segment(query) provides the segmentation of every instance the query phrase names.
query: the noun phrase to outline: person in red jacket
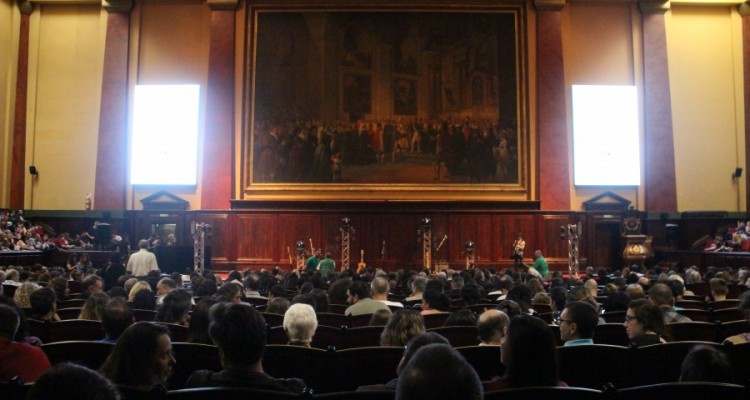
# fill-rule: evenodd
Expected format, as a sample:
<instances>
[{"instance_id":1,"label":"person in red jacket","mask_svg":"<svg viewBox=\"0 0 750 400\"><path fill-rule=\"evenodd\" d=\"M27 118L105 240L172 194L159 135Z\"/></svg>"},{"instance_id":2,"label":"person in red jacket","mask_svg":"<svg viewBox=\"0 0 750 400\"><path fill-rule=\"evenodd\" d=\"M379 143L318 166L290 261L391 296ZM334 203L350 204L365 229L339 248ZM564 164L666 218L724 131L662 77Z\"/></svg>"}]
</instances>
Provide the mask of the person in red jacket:
<instances>
[{"instance_id":1,"label":"person in red jacket","mask_svg":"<svg viewBox=\"0 0 750 400\"><path fill-rule=\"evenodd\" d=\"M50 368L50 363L46 355L40 348L24 343L14 342L13 338L19 325L19 317L16 311L11 307L4 305L0 305L0 381L7 381L17 377L27 383L36 381L40 375Z\"/></svg>"}]
</instances>

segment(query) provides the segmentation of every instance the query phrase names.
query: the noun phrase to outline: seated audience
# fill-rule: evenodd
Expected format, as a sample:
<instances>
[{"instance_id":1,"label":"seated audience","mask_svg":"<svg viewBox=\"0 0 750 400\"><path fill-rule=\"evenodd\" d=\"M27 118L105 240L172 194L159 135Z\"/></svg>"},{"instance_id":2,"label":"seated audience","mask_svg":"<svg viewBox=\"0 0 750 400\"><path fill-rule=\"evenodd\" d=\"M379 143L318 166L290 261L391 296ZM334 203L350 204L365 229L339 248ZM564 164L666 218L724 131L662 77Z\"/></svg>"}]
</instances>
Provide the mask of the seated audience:
<instances>
[{"instance_id":1,"label":"seated audience","mask_svg":"<svg viewBox=\"0 0 750 400\"><path fill-rule=\"evenodd\" d=\"M564 346L570 346L594 344L593 339L594 331L599 320L596 310L587 302L571 302L566 304L561 315L559 324L560 336L564 342Z\"/></svg>"},{"instance_id":2,"label":"seated audience","mask_svg":"<svg viewBox=\"0 0 750 400\"><path fill-rule=\"evenodd\" d=\"M440 344L450 345L447 339L441 335L433 332L426 332L426 333L418 335L411 339L405 346L403 355L396 369L397 377L384 384L367 385L358 387L356 391L395 391L398 383L398 377L416 352L418 350L426 345L439 343Z\"/></svg>"},{"instance_id":3,"label":"seated audience","mask_svg":"<svg viewBox=\"0 0 750 400\"><path fill-rule=\"evenodd\" d=\"M421 315L424 315L446 313L450 311L450 300L448 296L434 289L427 289L423 294Z\"/></svg>"},{"instance_id":4,"label":"seated audience","mask_svg":"<svg viewBox=\"0 0 750 400\"><path fill-rule=\"evenodd\" d=\"M682 363L680 379L681 382L706 382L729 383L734 383L734 377L731 364L728 356L721 351L713 347L699 345L694 347L687 355Z\"/></svg>"},{"instance_id":5,"label":"seated audience","mask_svg":"<svg viewBox=\"0 0 750 400\"><path fill-rule=\"evenodd\" d=\"M727 300L728 288L727 281L723 279L719 278L713 278L709 280L710 290L710 297L706 297L706 301L722 301Z\"/></svg>"},{"instance_id":6,"label":"seated audience","mask_svg":"<svg viewBox=\"0 0 750 400\"><path fill-rule=\"evenodd\" d=\"M504 312L511 319L522 314L523 313L519 304L512 300L503 300L498 304L497 309Z\"/></svg>"},{"instance_id":7,"label":"seated audience","mask_svg":"<svg viewBox=\"0 0 750 400\"><path fill-rule=\"evenodd\" d=\"M626 286L625 293L630 301L646 298L644 287L639 284L633 283Z\"/></svg>"},{"instance_id":8,"label":"seated audience","mask_svg":"<svg viewBox=\"0 0 750 400\"><path fill-rule=\"evenodd\" d=\"M294 393L300 394L306 391L306 385L302 380L293 378L287 379L275 379L264 373L262 362L262 358L266 343L266 324L260 313L251 306L246 304L222 303L214 306L211 310L211 323L209 329L210 336L218 348L223 368L219 373L208 370L200 370L193 373L187 381L186 387L245 387Z\"/></svg>"},{"instance_id":9,"label":"seated audience","mask_svg":"<svg viewBox=\"0 0 750 400\"><path fill-rule=\"evenodd\" d=\"M119 297L115 297L110 300L105 307L102 316L101 322L105 333L105 338L98 341L108 343L116 343L123 332L130 326L135 323L134 317L130 308L123 298Z\"/></svg>"},{"instance_id":10,"label":"seated audience","mask_svg":"<svg viewBox=\"0 0 750 400\"><path fill-rule=\"evenodd\" d=\"M39 289L39 286L33 283L25 282L18 287L15 292L13 299L17 306L21 308L31 308L30 297L33 292Z\"/></svg>"},{"instance_id":11,"label":"seated audience","mask_svg":"<svg viewBox=\"0 0 750 400\"><path fill-rule=\"evenodd\" d=\"M664 336L665 326L663 317L660 308L646 299L639 299L630 302L626 314L626 318L624 324L631 345L638 346L642 346L667 342Z\"/></svg>"},{"instance_id":12,"label":"seated audience","mask_svg":"<svg viewBox=\"0 0 750 400\"><path fill-rule=\"evenodd\" d=\"M218 300L211 298L203 298L197 302L190 316L190 323L188 327L188 337L187 342L192 343L209 344L213 344L208 332L210 320L210 308L215 304L219 303Z\"/></svg>"},{"instance_id":13,"label":"seated audience","mask_svg":"<svg viewBox=\"0 0 750 400\"><path fill-rule=\"evenodd\" d=\"M150 322L138 322L127 328L121 335L112 351L101 368L102 374L117 385L124 385L147 391L155 390L159 391L164 390L168 378L176 361L174 357L168 327Z\"/></svg>"},{"instance_id":14,"label":"seated audience","mask_svg":"<svg viewBox=\"0 0 750 400\"><path fill-rule=\"evenodd\" d=\"M504 376L484 383L485 391L491 391L518 387L541 386L566 386L564 382L558 381L558 367L556 343L551 328L541 319L526 315L519 315L511 320L501 347L501 362L506 368Z\"/></svg>"},{"instance_id":15,"label":"seated audience","mask_svg":"<svg viewBox=\"0 0 750 400\"><path fill-rule=\"evenodd\" d=\"M20 323L20 319L19 315L14 308L6 305L0 304L0 381L7 381L15 377L19 377L22 381L27 383L36 381L40 376L44 372L50 368L50 363L45 353L39 348L26 343L22 343L14 341Z\"/></svg>"},{"instance_id":16,"label":"seated audience","mask_svg":"<svg viewBox=\"0 0 750 400\"><path fill-rule=\"evenodd\" d=\"M657 283L653 285L649 291L649 297L652 302L659 307L663 315L664 323L691 322L691 319L677 312L674 307L675 303L675 299L673 295L672 290L666 283Z\"/></svg>"},{"instance_id":17,"label":"seated audience","mask_svg":"<svg viewBox=\"0 0 750 400\"><path fill-rule=\"evenodd\" d=\"M144 281L136 281L129 290L128 301L132 303L135 299L136 295L141 291L146 291L153 296L151 287L148 282Z\"/></svg>"},{"instance_id":18,"label":"seated audience","mask_svg":"<svg viewBox=\"0 0 750 400\"><path fill-rule=\"evenodd\" d=\"M189 317L189 312L191 308L191 304L192 298L188 292L184 289L177 289L168 293L164 298L162 305L158 307L155 320L161 322L183 325L188 325Z\"/></svg>"},{"instance_id":19,"label":"seated audience","mask_svg":"<svg viewBox=\"0 0 750 400\"><path fill-rule=\"evenodd\" d=\"M58 276L51 279L49 287L53 289L56 295L56 298L58 302L62 301L67 300L70 292L68 285L68 280L62 276Z\"/></svg>"},{"instance_id":20,"label":"seated audience","mask_svg":"<svg viewBox=\"0 0 750 400\"><path fill-rule=\"evenodd\" d=\"M163 302L163 297L168 293L177 288L177 283L173 279L165 277L159 280L156 286L156 300L158 306Z\"/></svg>"},{"instance_id":21,"label":"seated audience","mask_svg":"<svg viewBox=\"0 0 750 400\"><path fill-rule=\"evenodd\" d=\"M398 380L396 394L396 400L481 400L484 394L479 377L474 369L464 358L460 353L447 344L429 344L417 350L405 367Z\"/></svg>"},{"instance_id":22,"label":"seated audience","mask_svg":"<svg viewBox=\"0 0 750 400\"><path fill-rule=\"evenodd\" d=\"M216 294L218 300L233 303L238 303L242 300L243 296L242 286L234 281L230 281L225 283L220 286Z\"/></svg>"},{"instance_id":23,"label":"seated audience","mask_svg":"<svg viewBox=\"0 0 750 400\"><path fill-rule=\"evenodd\" d=\"M352 284L347 291L347 303L351 305L345 310L345 315L350 315L355 316L365 314L372 314L378 310L385 309L390 310L388 306L382 302L372 299L370 293L370 288L363 282L357 281L352 283Z\"/></svg>"},{"instance_id":24,"label":"seated audience","mask_svg":"<svg viewBox=\"0 0 750 400\"><path fill-rule=\"evenodd\" d=\"M424 319L416 310L410 309L402 309L396 311L391 317L380 336L380 346L390 346L403 347L410 340L414 337L425 333Z\"/></svg>"},{"instance_id":25,"label":"seated audience","mask_svg":"<svg viewBox=\"0 0 750 400\"><path fill-rule=\"evenodd\" d=\"M390 307L403 307L403 303L388 300L388 295L390 290L390 286L388 280L383 277L377 277L372 280L371 285L371 295L373 299L382 302Z\"/></svg>"},{"instance_id":26,"label":"seated audience","mask_svg":"<svg viewBox=\"0 0 750 400\"><path fill-rule=\"evenodd\" d=\"M109 296L103 292L98 292L90 295L84 304L80 313L77 319L88 320L101 321L103 312L109 300Z\"/></svg>"},{"instance_id":27,"label":"seated audience","mask_svg":"<svg viewBox=\"0 0 750 400\"><path fill-rule=\"evenodd\" d=\"M67 400L71 399L92 400L119 400L120 396L114 385L102 375L97 372L80 365L65 362L56 365L40 377L29 390L26 400Z\"/></svg>"},{"instance_id":28,"label":"seated audience","mask_svg":"<svg viewBox=\"0 0 750 400\"><path fill-rule=\"evenodd\" d=\"M60 321L60 317L57 315L56 296L54 291L50 288L42 288L32 293L30 297L31 310L32 312L31 319L43 321Z\"/></svg>"},{"instance_id":29,"label":"seated audience","mask_svg":"<svg viewBox=\"0 0 750 400\"><path fill-rule=\"evenodd\" d=\"M411 294L404 299L405 302L413 302L422 300L423 294L426 289L427 282L427 278L421 276L417 276L410 284Z\"/></svg>"},{"instance_id":30,"label":"seated audience","mask_svg":"<svg viewBox=\"0 0 750 400\"><path fill-rule=\"evenodd\" d=\"M386 326L388 322L393 313L389 310L379 310L372 314L371 318L367 326Z\"/></svg>"},{"instance_id":31,"label":"seated audience","mask_svg":"<svg viewBox=\"0 0 750 400\"><path fill-rule=\"evenodd\" d=\"M281 297L276 297L272 299L271 298L265 312L273 314L284 315L290 306L290 302L287 298Z\"/></svg>"},{"instance_id":32,"label":"seated audience","mask_svg":"<svg viewBox=\"0 0 750 400\"><path fill-rule=\"evenodd\" d=\"M95 275L88 275L81 283L81 295L83 298L87 298L93 293L102 292L104 287L104 282L99 276Z\"/></svg>"},{"instance_id":33,"label":"seated audience","mask_svg":"<svg viewBox=\"0 0 750 400\"><path fill-rule=\"evenodd\" d=\"M462 308L451 313L445 321L443 326L476 326L477 322L477 318L471 310L466 308Z\"/></svg>"},{"instance_id":34,"label":"seated audience","mask_svg":"<svg viewBox=\"0 0 750 400\"><path fill-rule=\"evenodd\" d=\"M308 304L298 303L291 305L284 315L283 323L283 327L289 340L287 344L307 347L311 347L312 340L318 325L317 317L314 308Z\"/></svg>"},{"instance_id":35,"label":"seated audience","mask_svg":"<svg viewBox=\"0 0 750 400\"><path fill-rule=\"evenodd\" d=\"M745 316L750 323L750 291L745 291L740 297L738 308ZM725 345L727 343L738 344L750 342L750 332L745 332L740 334L729 337L724 340Z\"/></svg>"},{"instance_id":36,"label":"seated audience","mask_svg":"<svg viewBox=\"0 0 750 400\"><path fill-rule=\"evenodd\" d=\"M483 312L477 320L477 327L480 340L480 346L486 345L499 346L501 343L506 331L507 327L510 322L509 317L502 311L495 309L490 309Z\"/></svg>"}]
</instances>

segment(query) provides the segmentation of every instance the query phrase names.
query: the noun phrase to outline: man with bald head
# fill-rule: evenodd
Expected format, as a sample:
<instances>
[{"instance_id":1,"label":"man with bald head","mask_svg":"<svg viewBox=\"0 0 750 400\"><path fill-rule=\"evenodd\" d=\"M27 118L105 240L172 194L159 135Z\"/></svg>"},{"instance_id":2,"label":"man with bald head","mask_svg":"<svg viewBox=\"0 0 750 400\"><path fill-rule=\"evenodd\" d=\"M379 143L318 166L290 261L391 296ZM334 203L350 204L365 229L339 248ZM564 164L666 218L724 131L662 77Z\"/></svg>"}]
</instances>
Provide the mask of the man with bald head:
<instances>
[{"instance_id":1,"label":"man with bald head","mask_svg":"<svg viewBox=\"0 0 750 400\"><path fill-rule=\"evenodd\" d=\"M659 307L664 318L664 323L691 322L690 318L679 313L674 309L675 300L671 289L666 283L656 283L649 291L649 297L652 302Z\"/></svg>"},{"instance_id":2,"label":"man with bald head","mask_svg":"<svg viewBox=\"0 0 750 400\"><path fill-rule=\"evenodd\" d=\"M480 345L490 345L499 346L505 334L506 329L510 322L509 316L502 311L495 309L489 309L482 313L477 320L477 327L479 336L481 341Z\"/></svg>"},{"instance_id":3,"label":"man with bald head","mask_svg":"<svg viewBox=\"0 0 750 400\"><path fill-rule=\"evenodd\" d=\"M152 253L148 251L148 240L143 239L139 241L138 245L139 247L139 251L131 255L128 261L126 271L136 277L145 277L151 271L158 271L158 266L156 256Z\"/></svg>"},{"instance_id":4,"label":"man with bald head","mask_svg":"<svg viewBox=\"0 0 750 400\"><path fill-rule=\"evenodd\" d=\"M390 288L389 282L385 278L381 277L377 277L372 280L371 285L371 295L373 299L384 303L389 306L404 308L402 303L388 300L388 295Z\"/></svg>"}]
</instances>

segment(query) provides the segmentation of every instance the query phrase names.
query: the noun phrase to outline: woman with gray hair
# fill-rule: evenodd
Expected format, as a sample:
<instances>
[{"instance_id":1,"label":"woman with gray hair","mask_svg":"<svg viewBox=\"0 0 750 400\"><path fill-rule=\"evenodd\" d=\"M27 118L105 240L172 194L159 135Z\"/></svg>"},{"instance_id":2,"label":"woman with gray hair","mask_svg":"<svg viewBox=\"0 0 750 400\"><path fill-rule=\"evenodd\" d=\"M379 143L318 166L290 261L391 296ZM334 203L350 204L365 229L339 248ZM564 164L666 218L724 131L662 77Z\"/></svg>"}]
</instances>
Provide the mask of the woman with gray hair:
<instances>
[{"instance_id":1,"label":"woman with gray hair","mask_svg":"<svg viewBox=\"0 0 750 400\"><path fill-rule=\"evenodd\" d=\"M297 303L290 306L284 315L283 326L289 340L288 344L293 345L307 347L311 347L312 340L318 325L317 317L312 306L304 303Z\"/></svg>"}]
</instances>

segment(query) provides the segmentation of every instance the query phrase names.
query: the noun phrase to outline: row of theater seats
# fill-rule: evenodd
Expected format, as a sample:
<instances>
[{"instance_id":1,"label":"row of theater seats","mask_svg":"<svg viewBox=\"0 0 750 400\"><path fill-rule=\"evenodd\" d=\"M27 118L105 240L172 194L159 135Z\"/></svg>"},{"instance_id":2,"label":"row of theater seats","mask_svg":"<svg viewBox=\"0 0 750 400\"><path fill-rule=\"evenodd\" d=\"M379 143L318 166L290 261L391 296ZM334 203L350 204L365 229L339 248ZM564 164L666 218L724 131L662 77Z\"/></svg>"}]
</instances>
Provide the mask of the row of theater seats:
<instances>
[{"instance_id":1,"label":"row of theater seats","mask_svg":"<svg viewBox=\"0 0 750 400\"><path fill-rule=\"evenodd\" d=\"M599 389L610 383L619 388L674 382L679 378L681 365L688 352L696 345L704 345L721 349L729 356L735 371L735 382L741 384L750 381L750 344L732 345L723 345L707 342L674 342L636 348L602 345L558 347L561 379L571 386ZM360 386L387 382L396 377L396 369L404 349L397 347L363 347L341 350L309 348L284 345L267 345L263 363L266 372L277 378L292 377L302 378L317 393L323 393L353 390ZM221 366L216 346L175 342L173 348L177 362L169 386L175 389L182 388L191 373L199 369L221 370ZM53 364L65 361L73 361L95 369L100 367L111 350L112 344L85 341L74 341L46 344L41 347ZM504 368L500 361L500 348L495 346L470 346L456 348L475 369L483 381L503 374Z\"/></svg>"},{"instance_id":2,"label":"row of theater seats","mask_svg":"<svg viewBox=\"0 0 750 400\"><path fill-rule=\"evenodd\" d=\"M750 398L750 390L741 385L701 382L685 382L650 385L619 389L599 390L574 387L529 387L488 392L484 394L484 400L571 400L636 400L674 398L682 400L704 400L710 398L718 398L724 400L745 400ZM149 393L126 387L119 387L124 400L223 400L228 399L247 400L395 400L395 392L361 392L351 391L317 394L308 393L299 395L261 390L238 388L201 388L174 390L163 393ZM1 387L8 400L24 400L29 385L13 388Z\"/></svg>"}]
</instances>

